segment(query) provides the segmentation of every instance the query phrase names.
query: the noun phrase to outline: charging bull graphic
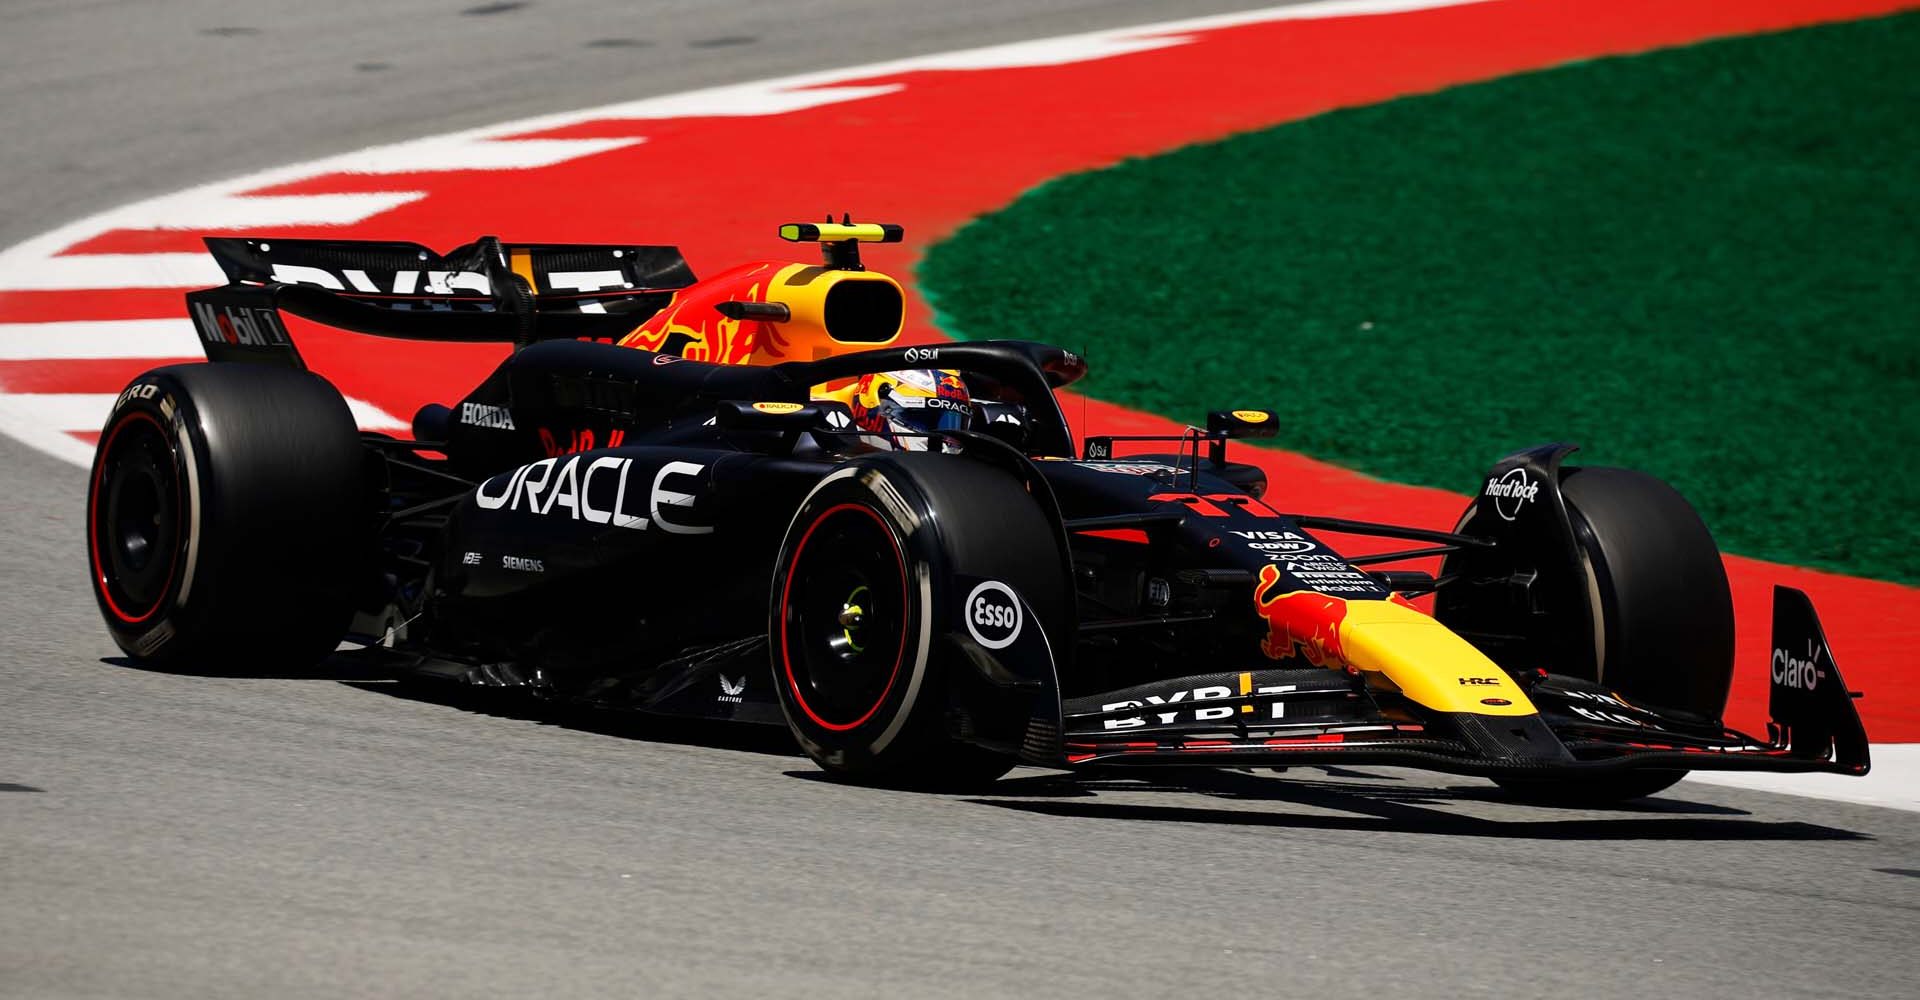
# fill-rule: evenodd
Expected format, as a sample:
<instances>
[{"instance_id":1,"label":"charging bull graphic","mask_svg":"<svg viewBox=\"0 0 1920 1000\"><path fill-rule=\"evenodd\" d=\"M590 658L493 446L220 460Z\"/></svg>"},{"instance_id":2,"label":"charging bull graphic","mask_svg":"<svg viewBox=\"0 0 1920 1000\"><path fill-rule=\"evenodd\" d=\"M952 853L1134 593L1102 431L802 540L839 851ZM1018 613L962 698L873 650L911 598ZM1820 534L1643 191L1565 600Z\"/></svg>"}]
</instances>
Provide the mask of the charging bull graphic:
<instances>
[{"instance_id":1,"label":"charging bull graphic","mask_svg":"<svg viewBox=\"0 0 1920 1000\"><path fill-rule=\"evenodd\" d=\"M1317 667L1338 667L1347 664L1340 638L1340 627L1346 616L1348 604L1342 599L1308 591L1272 594L1280 580L1279 567L1268 565L1261 568L1255 595L1257 613L1268 624L1268 634L1261 644L1262 652L1271 659L1286 659L1298 654Z\"/></svg>"},{"instance_id":2,"label":"charging bull graphic","mask_svg":"<svg viewBox=\"0 0 1920 1000\"><path fill-rule=\"evenodd\" d=\"M770 347L772 354L779 355L782 339L770 323L726 317L716 308L719 303L733 301L762 302L763 283L773 267L762 263L743 268L676 293L672 302L621 340L621 345L685 357L690 360L729 365L747 363L757 348Z\"/></svg>"}]
</instances>

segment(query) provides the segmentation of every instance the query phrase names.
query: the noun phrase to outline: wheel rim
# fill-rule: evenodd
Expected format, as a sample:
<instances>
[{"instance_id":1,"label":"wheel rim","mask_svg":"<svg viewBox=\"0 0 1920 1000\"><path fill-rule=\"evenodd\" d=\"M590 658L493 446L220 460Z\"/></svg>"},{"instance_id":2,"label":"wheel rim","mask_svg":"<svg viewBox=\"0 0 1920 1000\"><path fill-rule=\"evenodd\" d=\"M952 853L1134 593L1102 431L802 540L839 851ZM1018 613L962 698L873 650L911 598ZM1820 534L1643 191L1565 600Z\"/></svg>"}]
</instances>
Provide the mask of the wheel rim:
<instances>
[{"instance_id":1,"label":"wheel rim","mask_svg":"<svg viewBox=\"0 0 1920 1000\"><path fill-rule=\"evenodd\" d=\"M853 729L869 721L884 706L898 679L906 647L908 601L904 561L898 540L877 512L861 504L843 504L825 510L813 520L794 549L781 600L780 646L787 688L800 711L814 723L833 732Z\"/></svg>"},{"instance_id":2,"label":"wheel rim","mask_svg":"<svg viewBox=\"0 0 1920 1000\"><path fill-rule=\"evenodd\" d=\"M173 578L179 552L182 507L180 486L169 438L157 419L141 410L125 414L108 432L101 447L102 456L89 496L89 541L97 590L111 614L126 626L150 619L161 607Z\"/></svg>"}]
</instances>

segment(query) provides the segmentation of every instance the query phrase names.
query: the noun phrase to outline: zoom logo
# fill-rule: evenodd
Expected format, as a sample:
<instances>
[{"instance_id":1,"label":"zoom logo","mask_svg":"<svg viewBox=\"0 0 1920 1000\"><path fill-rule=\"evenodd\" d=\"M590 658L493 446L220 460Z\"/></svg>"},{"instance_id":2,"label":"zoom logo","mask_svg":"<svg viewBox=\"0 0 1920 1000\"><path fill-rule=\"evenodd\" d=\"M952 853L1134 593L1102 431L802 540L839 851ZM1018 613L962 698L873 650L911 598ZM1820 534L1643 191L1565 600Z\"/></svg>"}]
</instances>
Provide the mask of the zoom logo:
<instances>
[{"instance_id":1,"label":"zoom logo","mask_svg":"<svg viewBox=\"0 0 1920 1000\"><path fill-rule=\"evenodd\" d=\"M1009 586L998 581L989 580L978 584L968 595L963 608L963 618L968 632L983 648L998 650L1009 646L1019 637L1023 624L1023 616L1019 600Z\"/></svg>"}]
</instances>

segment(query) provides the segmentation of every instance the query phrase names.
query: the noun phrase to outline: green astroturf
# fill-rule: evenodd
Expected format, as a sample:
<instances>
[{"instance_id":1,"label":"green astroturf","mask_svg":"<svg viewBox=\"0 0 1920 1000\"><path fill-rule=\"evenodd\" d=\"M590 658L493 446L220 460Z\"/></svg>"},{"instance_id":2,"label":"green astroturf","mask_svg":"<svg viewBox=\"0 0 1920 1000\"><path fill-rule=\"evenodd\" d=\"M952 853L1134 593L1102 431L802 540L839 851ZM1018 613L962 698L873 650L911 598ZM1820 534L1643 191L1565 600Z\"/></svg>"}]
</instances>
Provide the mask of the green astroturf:
<instances>
[{"instance_id":1,"label":"green astroturf","mask_svg":"<svg viewBox=\"0 0 1920 1000\"><path fill-rule=\"evenodd\" d=\"M1575 462L1635 466L1669 480L1693 500L1728 552L1912 583L1919 582L1920 314L1920 15L1906 15L1578 64L1322 116L1049 182L929 250L918 275L947 332L966 338L1021 336L1087 350L1095 373L1082 385L1096 397L1190 421L1221 405L1273 407L1282 415L1280 446L1392 480L1470 492L1493 459L1517 447L1558 439L1583 444Z\"/></svg>"}]
</instances>

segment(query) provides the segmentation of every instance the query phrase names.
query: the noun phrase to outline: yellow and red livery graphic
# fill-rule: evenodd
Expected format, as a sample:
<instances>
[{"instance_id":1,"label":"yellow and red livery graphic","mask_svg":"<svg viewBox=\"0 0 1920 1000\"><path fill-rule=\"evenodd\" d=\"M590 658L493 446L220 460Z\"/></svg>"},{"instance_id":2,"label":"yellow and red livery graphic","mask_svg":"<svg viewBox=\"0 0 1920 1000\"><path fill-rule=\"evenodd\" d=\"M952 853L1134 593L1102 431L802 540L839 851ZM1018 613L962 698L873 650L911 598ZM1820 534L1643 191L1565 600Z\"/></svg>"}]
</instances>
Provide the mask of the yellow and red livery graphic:
<instances>
[{"instance_id":1,"label":"yellow and red livery graphic","mask_svg":"<svg viewBox=\"0 0 1920 1000\"><path fill-rule=\"evenodd\" d=\"M1435 711L1506 716L1534 714L1534 705L1506 673L1476 648L1396 594L1385 600L1347 600L1310 591L1270 594L1282 580L1278 566L1262 566L1255 595L1256 611L1269 627L1260 647L1269 658L1284 659L1297 655L1318 667L1358 670L1377 689L1396 692Z\"/></svg>"},{"instance_id":2,"label":"yellow and red livery graphic","mask_svg":"<svg viewBox=\"0 0 1920 1000\"><path fill-rule=\"evenodd\" d=\"M1347 664L1340 638L1340 630L1347 613L1347 601L1311 591L1297 591L1264 596L1275 589L1280 579L1279 567L1269 564L1261 568L1255 595L1256 611L1268 625L1268 635L1261 642L1262 652L1271 659L1288 659L1298 654L1317 667L1341 667Z\"/></svg>"},{"instance_id":3,"label":"yellow and red livery graphic","mask_svg":"<svg viewBox=\"0 0 1920 1000\"><path fill-rule=\"evenodd\" d=\"M676 292L670 303L620 340L621 345L717 364L775 364L786 361L820 359L849 350L870 349L895 341L903 323L903 296L897 281L881 273L775 261L761 261L738 266ZM729 302L765 306L759 310L728 307Z\"/></svg>"}]
</instances>

